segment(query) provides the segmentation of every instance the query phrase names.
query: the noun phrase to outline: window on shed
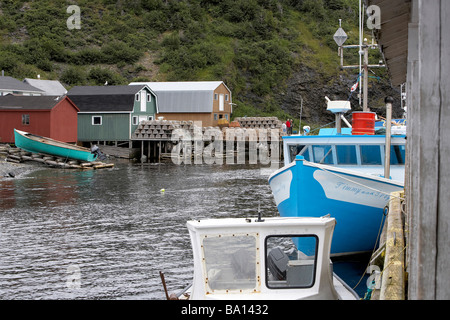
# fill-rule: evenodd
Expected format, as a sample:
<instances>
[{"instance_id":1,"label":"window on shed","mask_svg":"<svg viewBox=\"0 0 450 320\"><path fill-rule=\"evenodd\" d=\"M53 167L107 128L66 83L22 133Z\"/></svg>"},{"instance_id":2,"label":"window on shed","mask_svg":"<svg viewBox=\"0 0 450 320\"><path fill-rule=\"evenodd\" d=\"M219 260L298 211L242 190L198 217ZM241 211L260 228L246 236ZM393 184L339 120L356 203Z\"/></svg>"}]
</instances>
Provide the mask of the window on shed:
<instances>
[{"instance_id":1,"label":"window on shed","mask_svg":"<svg viewBox=\"0 0 450 320\"><path fill-rule=\"evenodd\" d=\"M151 94L147 94L147 102L151 102Z\"/></svg>"},{"instance_id":2,"label":"window on shed","mask_svg":"<svg viewBox=\"0 0 450 320\"><path fill-rule=\"evenodd\" d=\"M138 92L135 96L135 100L138 101L140 101L140 95Z\"/></svg>"},{"instance_id":3,"label":"window on shed","mask_svg":"<svg viewBox=\"0 0 450 320\"><path fill-rule=\"evenodd\" d=\"M30 115L28 114L23 114L22 117L22 125L29 125L30 123Z\"/></svg>"},{"instance_id":4,"label":"window on shed","mask_svg":"<svg viewBox=\"0 0 450 320\"><path fill-rule=\"evenodd\" d=\"M225 101L229 101L229 95L227 94L225 94Z\"/></svg>"},{"instance_id":5,"label":"window on shed","mask_svg":"<svg viewBox=\"0 0 450 320\"><path fill-rule=\"evenodd\" d=\"M218 95L216 92L214 95L214 100L218 100Z\"/></svg>"},{"instance_id":6,"label":"window on shed","mask_svg":"<svg viewBox=\"0 0 450 320\"><path fill-rule=\"evenodd\" d=\"M102 117L100 116L93 116L92 119L92 125L102 125Z\"/></svg>"},{"instance_id":7,"label":"window on shed","mask_svg":"<svg viewBox=\"0 0 450 320\"><path fill-rule=\"evenodd\" d=\"M132 125L138 125L138 116L133 116L132 119Z\"/></svg>"}]
</instances>

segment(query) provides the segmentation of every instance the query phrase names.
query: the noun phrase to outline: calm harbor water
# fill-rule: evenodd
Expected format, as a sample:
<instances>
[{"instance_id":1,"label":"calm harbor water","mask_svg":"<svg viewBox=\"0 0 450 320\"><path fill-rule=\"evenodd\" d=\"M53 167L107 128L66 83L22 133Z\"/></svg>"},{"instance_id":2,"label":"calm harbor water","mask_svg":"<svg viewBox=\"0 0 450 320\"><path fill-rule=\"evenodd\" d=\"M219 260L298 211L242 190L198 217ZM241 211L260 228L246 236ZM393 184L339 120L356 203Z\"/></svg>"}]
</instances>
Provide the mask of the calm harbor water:
<instances>
[{"instance_id":1,"label":"calm harbor water","mask_svg":"<svg viewBox=\"0 0 450 320\"><path fill-rule=\"evenodd\" d=\"M169 293L176 293L192 281L193 264L189 235L185 226L186 220L202 218L256 216L259 204L263 216L278 216L277 211L266 176L260 174L260 167L250 165L195 165L179 166L172 164L139 165L118 161L113 169L86 171L54 169L40 169L14 179L0 180L0 299L166 299L158 271L164 271ZM357 282L365 267L359 260L350 269L339 263L335 263L335 271L344 273L340 276L350 282ZM363 280L358 293L363 294L366 285Z\"/></svg>"}]
</instances>

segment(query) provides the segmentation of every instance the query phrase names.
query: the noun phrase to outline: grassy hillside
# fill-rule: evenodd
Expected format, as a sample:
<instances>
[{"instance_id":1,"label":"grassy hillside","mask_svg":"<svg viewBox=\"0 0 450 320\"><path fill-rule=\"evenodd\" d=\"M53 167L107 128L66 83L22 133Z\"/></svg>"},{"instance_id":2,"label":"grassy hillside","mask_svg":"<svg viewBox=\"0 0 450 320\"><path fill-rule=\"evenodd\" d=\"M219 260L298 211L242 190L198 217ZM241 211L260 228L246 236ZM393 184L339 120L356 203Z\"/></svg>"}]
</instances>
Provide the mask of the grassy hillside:
<instances>
[{"instance_id":1,"label":"grassy hillside","mask_svg":"<svg viewBox=\"0 0 450 320\"><path fill-rule=\"evenodd\" d=\"M288 80L299 70L310 69L322 79L327 79L324 83L343 74L339 69L336 45L332 37L341 19L352 43L357 43L358 1L354 0L124 0L79 0L75 1L47 0L32 1L4 0L0 2L0 68L5 70L5 74L20 79L27 77L35 78L38 73L42 79L58 79L69 88L76 85L123 84L127 84L131 81L172 81L223 80L233 92L233 100L237 105L234 116L251 115L276 115L282 118L294 116L288 107L283 107L279 97L287 90ZM68 29L66 22L71 15L65 11L70 4L79 5L81 12L81 29Z\"/></svg>"}]
</instances>

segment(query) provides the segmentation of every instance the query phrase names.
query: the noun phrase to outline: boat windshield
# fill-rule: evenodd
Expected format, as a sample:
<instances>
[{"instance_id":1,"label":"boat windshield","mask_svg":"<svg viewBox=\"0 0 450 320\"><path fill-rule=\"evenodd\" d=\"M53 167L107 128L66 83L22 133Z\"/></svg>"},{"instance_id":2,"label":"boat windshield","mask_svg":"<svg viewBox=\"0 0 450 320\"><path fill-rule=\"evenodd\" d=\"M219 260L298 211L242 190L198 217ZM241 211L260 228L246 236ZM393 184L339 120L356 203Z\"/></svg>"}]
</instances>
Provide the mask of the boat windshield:
<instances>
[{"instance_id":1,"label":"boat windshield","mask_svg":"<svg viewBox=\"0 0 450 320\"><path fill-rule=\"evenodd\" d=\"M337 161L338 165L357 165L357 155L356 146L354 145L336 145L336 151Z\"/></svg>"},{"instance_id":2,"label":"boat windshield","mask_svg":"<svg viewBox=\"0 0 450 320\"><path fill-rule=\"evenodd\" d=\"M234 234L232 235L208 236L203 239L204 268L205 268L207 277L205 281L211 293L217 290L221 291L238 290L253 290L257 289L259 276L257 268L259 258L256 254L257 248L257 234Z\"/></svg>"},{"instance_id":3,"label":"boat windshield","mask_svg":"<svg viewBox=\"0 0 450 320\"><path fill-rule=\"evenodd\" d=\"M313 152L314 162L322 164L334 164L333 160L333 156L332 152L333 150L331 145L314 145L312 146Z\"/></svg>"},{"instance_id":4,"label":"boat windshield","mask_svg":"<svg viewBox=\"0 0 450 320\"><path fill-rule=\"evenodd\" d=\"M289 156L290 162L294 161L296 156L299 155L303 156L305 160L310 161L309 149L309 145L302 145L298 144L300 145L290 145L289 148Z\"/></svg>"},{"instance_id":5,"label":"boat windshield","mask_svg":"<svg viewBox=\"0 0 450 320\"><path fill-rule=\"evenodd\" d=\"M382 165L382 150L380 145L362 145L360 146L361 154L361 164L364 165Z\"/></svg>"},{"instance_id":6,"label":"boat windshield","mask_svg":"<svg viewBox=\"0 0 450 320\"><path fill-rule=\"evenodd\" d=\"M395 165L404 165L405 163L405 155L406 147L403 145L393 145L392 147L391 145L390 160L390 164Z\"/></svg>"},{"instance_id":7,"label":"boat windshield","mask_svg":"<svg viewBox=\"0 0 450 320\"><path fill-rule=\"evenodd\" d=\"M301 144L293 144L289 146L289 161L291 162L295 160L296 155L302 155L306 161L330 165L344 165L353 166L357 165L370 166L380 166L384 165L384 146L380 144L356 144L352 145L336 144L313 145ZM390 165L405 165L405 145L392 145L390 153Z\"/></svg>"},{"instance_id":8,"label":"boat windshield","mask_svg":"<svg viewBox=\"0 0 450 320\"><path fill-rule=\"evenodd\" d=\"M272 289L295 288L308 288L313 286L315 281L316 266L317 260L318 240L316 236L290 236L271 236L267 238L265 242L266 262L266 283L267 287Z\"/></svg>"}]
</instances>

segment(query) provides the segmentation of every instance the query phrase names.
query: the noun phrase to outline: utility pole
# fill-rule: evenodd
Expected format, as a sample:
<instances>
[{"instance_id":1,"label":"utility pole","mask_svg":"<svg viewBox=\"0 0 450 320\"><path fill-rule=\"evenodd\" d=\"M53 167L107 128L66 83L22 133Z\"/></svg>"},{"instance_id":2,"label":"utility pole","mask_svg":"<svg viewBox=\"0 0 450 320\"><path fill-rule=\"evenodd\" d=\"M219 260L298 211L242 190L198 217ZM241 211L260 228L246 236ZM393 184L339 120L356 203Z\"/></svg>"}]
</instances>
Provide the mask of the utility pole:
<instances>
[{"instance_id":1,"label":"utility pole","mask_svg":"<svg viewBox=\"0 0 450 320\"><path fill-rule=\"evenodd\" d=\"M385 98L386 110L386 120L385 153L385 160L384 177L387 179L391 178L390 177L390 165L391 133L392 109L392 105L394 101L395 100L391 97L387 97Z\"/></svg>"},{"instance_id":2,"label":"utility pole","mask_svg":"<svg viewBox=\"0 0 450 320\"><path fill-rule=\"evenodd\" d=\"M363 49L364 53L364 75L363 94L363 110L364 112L368 112L368 63L368 50L367 39L364 39Z\"/></svg>"},{"instance_id":3,"label":"utility pole","mask_svg":"<svg viewBox=\"0 0 450 320\"><path fill-rule=\"evenodd\" d=\"M359 69L359 74L358 81L360 82L359 91L359 103L361 108L361 94L362 96L362 108L364 112L369 111L368 102L368 72L369 68L381 68L386 67L381 60L378 65L369 65L369 49L378 49L378 45L372 42L370 46L365 38L363 43L363 18L364 6L361 0L359 2L359 44L355 45L350 45L342 46L347 39L347 35L341 26L341 19L339 19L339 28L336 32L333 38L339 47L338 54L340 56L341 68L344 69ZM359 65L344 65L343 53L343 49L352 49L358 49L359 57ZM363 73L363 81L360 81L360 78Z\"/></svg>"},{"instance_id":4,"label":"utility pole","mask_svg":"<svg viewBox=\"0 0 450 320\"><path fill-rule=\"evenodd\" d=\"M301 95L300 96L301 101L300 114L299 129L298 134L301 135L301 121L302 115L303 103L303 99Z\"/></svg>"}]
</instances>

